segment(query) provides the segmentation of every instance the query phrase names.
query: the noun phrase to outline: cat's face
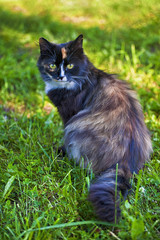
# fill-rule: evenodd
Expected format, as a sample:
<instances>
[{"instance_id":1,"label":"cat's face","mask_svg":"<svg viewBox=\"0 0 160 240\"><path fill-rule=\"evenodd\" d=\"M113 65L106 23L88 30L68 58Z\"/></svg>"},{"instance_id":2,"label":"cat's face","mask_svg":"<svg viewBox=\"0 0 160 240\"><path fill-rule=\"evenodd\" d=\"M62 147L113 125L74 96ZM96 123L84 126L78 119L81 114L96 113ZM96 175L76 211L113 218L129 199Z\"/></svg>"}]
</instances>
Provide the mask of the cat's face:
<instances>
[{"instance_id":1,"label":"cat's face","mask_svg":"<svg viewBox=\"0 0 160 240\"><path fill-rule=\"evenodd\" d=\"M74 90L81 89L83 84L85 83L87 64L86 56L84 55L82 45L83 37L81 34L76 40L63 44L58 45L48 42L45 38L40 38L39 41L41 55L38 61L38 67L45 82L46 86L46 93L48 94L51 90L55 89L59 89L66 88L64 89Z\"/></svg>"}]
</instances>

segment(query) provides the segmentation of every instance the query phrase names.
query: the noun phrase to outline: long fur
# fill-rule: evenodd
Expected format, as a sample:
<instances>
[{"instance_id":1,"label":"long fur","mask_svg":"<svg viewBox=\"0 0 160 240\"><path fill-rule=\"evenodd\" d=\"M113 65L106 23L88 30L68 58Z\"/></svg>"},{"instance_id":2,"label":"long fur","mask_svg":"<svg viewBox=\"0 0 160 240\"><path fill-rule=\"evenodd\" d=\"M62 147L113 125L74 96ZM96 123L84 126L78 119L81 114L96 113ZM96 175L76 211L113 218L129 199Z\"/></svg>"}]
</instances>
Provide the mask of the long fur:
<instances>
[{"instance_id":1,"label":"long fur","mask_svg":"<svg viewBox=\"0 0 160 240\"><path fill-rule=\"evenodd\" d=\"M58 56L56 61L57 67L63 59L59 56L61 52L60 49L65 48L65 53L66 61L70 61L75 62L75 69L73 73L66 70L66 76L69 82L68 88L62 88L60 84L58 88L51 88L47 93L52 102L56 105L61 116L65 127L64 144L67 153L70 158L74 158L78 165L86 167L90 165L96 176L95 182L90 186L89 199L93 204L97 215L101 220L112 222L119 218L120 214L119 201L120 191L124 198L130 188L129 181L133 173L137 173L144 165L149 158L152 151L152 147L149 133L145 125L141 106L137 99L135 92L131 90L129 86L125 81L119 80L115 77L95 68L83 52L82 43L82 34L76 40L68 43L55 46L44 41L40 40L41 55L38 62L38 66L44 80L48 82L47 73L45 78L44 56L43 52L49 47L55 53L56 51ZM70 83L71 80L75 82L74 89ZM118 170L116 172L116 166L118 166ZM82 165L82 156L84 162Z\"/></svg>"}]
</instances>

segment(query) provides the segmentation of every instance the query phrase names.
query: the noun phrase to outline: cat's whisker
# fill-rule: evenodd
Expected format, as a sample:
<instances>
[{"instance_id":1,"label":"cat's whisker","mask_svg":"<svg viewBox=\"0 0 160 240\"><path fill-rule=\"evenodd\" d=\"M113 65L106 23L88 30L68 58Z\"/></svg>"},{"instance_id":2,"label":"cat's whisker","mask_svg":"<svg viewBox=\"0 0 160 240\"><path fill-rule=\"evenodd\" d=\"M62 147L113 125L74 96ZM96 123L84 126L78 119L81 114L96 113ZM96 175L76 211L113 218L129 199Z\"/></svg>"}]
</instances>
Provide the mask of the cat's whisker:
<instances>
[{"instance_id":1,"label":"cat's whisker","mask_svg":"<svg viewBox=\"0 0 160 240\"><path fill-rule=\"evenodd\" d=\"M87 75L86 79L93 87L94 85L90 80L88 76Z\"/></svg>"},{"instance_id":2,"label":"cat's whisker","mask_svg":"<svg viewBox=\"0 0 160 240\"><path fill-rule=\"evenodd\" d=\"M75 78L71 78L72 81L77 84L80 88L80 90L82 90L82 86L81 82L78 82L73 79Z\"/></svg>"},{"instance_id":3,"label":"cat's whisker","mask_svg":"<svg viewBox=\"0 0 160 240\"><path fill-rule=\"evenodd\" d=\"M85 79L85 77L83 76L71 76L74 78L81 79Z\"/></svg>"},{"instance_id":4,"label":"cat's whisker","mask_svg":"<svg viewBox=\"0 0 160 240\"><path fill-rule=\"evenodd\" d=\"M87 71L83 70L82 69L82 73L87 73L88 75L92 73L87 69Z\"/></svg>"},{"instance_id":5,"label":"cat's whisker","mask_svg":"<svg viewBox=\"0 0 160 240\"><path fill-rule=\"evenodd\" d=\"M78 79L81 81L82 80L84 80L85 82L85 80L89 82L90 85L94 86L94 85L91 81L88 76L72 76L73 78Z\"/></svg>"}]
</instances>

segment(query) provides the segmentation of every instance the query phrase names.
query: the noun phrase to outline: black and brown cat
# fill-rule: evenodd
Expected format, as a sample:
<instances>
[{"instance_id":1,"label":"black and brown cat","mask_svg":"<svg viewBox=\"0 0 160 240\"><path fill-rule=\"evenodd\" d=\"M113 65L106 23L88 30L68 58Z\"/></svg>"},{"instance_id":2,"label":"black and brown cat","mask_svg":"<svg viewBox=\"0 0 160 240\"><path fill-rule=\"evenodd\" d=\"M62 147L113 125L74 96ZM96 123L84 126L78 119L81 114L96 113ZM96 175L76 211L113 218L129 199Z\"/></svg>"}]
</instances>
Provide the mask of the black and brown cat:
<instances>
[{"instance_id":1,"label":"black and brown cat","mask_svg":"<svg viewBox=\"0 0 160 240\"><path fill-rule=\"evenodd\" d=\"M95 174L96 178L95 182L91 185L89 193L89 199L92 203L95 209L97 216L102 220L112 222L119 217L120 213L119 202L119 193L125 196L130 188L129 181L133 173L137 173L149 158L152 151L150 136L145 124L141 106L136 97L136 95L125 81L119 80L114 76L95 68L84 53L82 44L83 40L83 35L81 35L73 41L62 44L55 44L50 42L43 38L39 38L40 52L40 56L38 62L38 67L42 77L46 85L46 93L55 106L57 107L64 124L64 146L69 157L75 159L76 163L82 165L82 158L84 167L90 166ZM117 183L116 180L116 166L118 166L117 175Z\"/></svg>"}]
</instances>

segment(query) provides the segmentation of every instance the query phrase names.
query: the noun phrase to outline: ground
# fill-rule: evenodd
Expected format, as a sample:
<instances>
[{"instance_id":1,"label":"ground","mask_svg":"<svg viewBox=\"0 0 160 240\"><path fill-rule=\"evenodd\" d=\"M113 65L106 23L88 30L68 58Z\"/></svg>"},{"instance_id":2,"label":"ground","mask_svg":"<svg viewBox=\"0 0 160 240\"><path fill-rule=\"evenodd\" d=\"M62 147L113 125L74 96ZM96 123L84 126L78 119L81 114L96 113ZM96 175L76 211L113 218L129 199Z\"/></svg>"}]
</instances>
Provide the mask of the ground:
<instances>
[{"instance_id":1,"label":"ground","mask_svg":"<svg viewBox=\"0 0 160 240\"><path fill-rule=\"evenodd\" d=\"M45 0L34 1L20 0L0 1L0 67L1 71L0 78L0 157L1 161L0 172L0 239L70 239L160 239L160 193L159 189L160 179L160 152L159 148L160 136L160 13L160 0L84 0L79 1ZM94 179L94 175L86 170L81 169L66 157L59 155L56 150L62 143L63 126L56 109L49 101L44 92L44 84L40 77L36 64L39 55L38 38L43 37L56 43L60 43L75 39L81 32L84 36L84 48L86 53L95 66L109 73L118 74L120 79L126 79L136 91L143 108L146 124L150 131L154 150L151 160L139 174L132 179L133 190L121 207L122 211L122 217L117 225L111 226L106 223L98 222L90 204L86 199L90 182Z\"/></svg>"}]
</instances>

